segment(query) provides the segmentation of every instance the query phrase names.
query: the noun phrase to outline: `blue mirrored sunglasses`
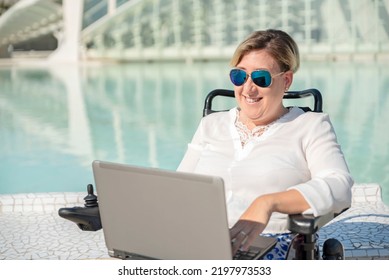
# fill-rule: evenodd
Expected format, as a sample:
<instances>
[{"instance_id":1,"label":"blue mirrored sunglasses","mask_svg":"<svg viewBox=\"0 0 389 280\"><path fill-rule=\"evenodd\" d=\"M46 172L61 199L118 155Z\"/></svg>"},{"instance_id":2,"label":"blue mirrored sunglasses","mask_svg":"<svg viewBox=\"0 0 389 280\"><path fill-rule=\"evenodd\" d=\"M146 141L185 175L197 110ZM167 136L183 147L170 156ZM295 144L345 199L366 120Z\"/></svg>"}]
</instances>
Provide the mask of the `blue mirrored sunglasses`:
<instances>
[{"instance_id":1,"label":"blue mirrored sunglasses","mask_svg":"<svg viewBox=\"0 0 389 280\"><path fill-rule=\"evenodd\" d=\"M241 69L237 68L235 68L230 71L230 78L232 83L236 86L240 86L244 84L248 79L248 77L251 77L252 81L258 86L263 88L270 87L272 83L272 78L280 75L284 73L285 72L281 72L277 74L273 75L267 70L256 70L252 72L249 74L245 71Z\"/></svg>"}]
</instances>

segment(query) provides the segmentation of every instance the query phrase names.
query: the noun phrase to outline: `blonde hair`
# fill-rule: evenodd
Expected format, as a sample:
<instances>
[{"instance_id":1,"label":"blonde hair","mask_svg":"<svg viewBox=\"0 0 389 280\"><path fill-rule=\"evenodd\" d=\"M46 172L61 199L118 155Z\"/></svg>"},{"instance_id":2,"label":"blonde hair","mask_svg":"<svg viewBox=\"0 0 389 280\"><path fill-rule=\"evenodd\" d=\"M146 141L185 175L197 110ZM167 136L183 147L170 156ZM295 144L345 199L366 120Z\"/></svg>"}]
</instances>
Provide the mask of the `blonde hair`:
<instances>
[{"instance_id":1,"label":"blonde hair","mask_svg":"<svg viewBox=\"0 0 389 280\"><path fill-rule=\"evenodd\" d=\"M285 71L292 70L294 74L298 69L300 64L299 51L296 43L286 32L279 30L269 29L264 31L256 31L250 34L237 48L230 62L231 66L236 67L245 55L254 50L266 50L278 64L281 71Z\"/></svg>"}]
</instances>

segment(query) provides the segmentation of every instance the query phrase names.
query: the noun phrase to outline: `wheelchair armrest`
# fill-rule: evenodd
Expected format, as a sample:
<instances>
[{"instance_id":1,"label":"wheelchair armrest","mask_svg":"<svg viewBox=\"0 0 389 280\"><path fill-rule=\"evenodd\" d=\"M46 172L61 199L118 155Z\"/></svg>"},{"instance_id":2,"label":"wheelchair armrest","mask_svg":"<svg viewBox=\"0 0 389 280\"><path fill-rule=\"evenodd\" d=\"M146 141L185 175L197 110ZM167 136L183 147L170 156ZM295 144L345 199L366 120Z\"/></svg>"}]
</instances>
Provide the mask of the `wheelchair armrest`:
<instances>
[{"instance_id":1,"label":"wheelchair armrest","mask_svg":"<svg viewBox=\"0 0 389 280\"><path fill-rule=\"evenodd\" d=\"M288 228L291 232L303 234L312 234L316 233L319 229L330 221L335 217L334 213L329 213L321 216L315 217L311 214L297 214L289 215L288 220Z\"/></svg>"}]
</instances>

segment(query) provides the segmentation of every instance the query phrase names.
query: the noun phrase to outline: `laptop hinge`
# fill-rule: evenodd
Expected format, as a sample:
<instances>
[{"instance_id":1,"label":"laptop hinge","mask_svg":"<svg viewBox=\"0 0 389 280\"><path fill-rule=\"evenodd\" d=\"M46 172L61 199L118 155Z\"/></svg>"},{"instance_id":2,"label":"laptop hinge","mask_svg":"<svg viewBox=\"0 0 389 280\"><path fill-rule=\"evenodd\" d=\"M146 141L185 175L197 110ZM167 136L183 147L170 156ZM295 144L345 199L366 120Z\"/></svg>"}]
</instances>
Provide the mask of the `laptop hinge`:
<instances>
[{"instance_id":1,"label":"laptop hinge","mask_svg":"<svg viewBox=\"0 0 389 280\"><path fill-rule=\"evenodd\" d=\"M122 250L113 249L114 256L115 258L119 258L125 260L156 260L156 258L149 257L141 255L134 253L127 252Z\"/></svg>"}]
</instances>

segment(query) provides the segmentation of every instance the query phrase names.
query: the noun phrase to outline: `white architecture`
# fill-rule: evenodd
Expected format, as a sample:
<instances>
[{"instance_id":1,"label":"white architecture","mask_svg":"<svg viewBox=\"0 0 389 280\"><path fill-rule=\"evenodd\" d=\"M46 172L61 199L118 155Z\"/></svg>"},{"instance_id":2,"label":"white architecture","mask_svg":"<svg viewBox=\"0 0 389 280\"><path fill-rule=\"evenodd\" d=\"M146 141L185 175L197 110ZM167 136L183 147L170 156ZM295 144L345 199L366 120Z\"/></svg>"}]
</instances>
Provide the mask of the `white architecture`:
<instances>
[{"instance_id":1,"label":"white architecture","mask_svg":"<svg viewBox=\"0 0 389 280\"><path fill-rule=\"evenodd\" d=\"M217 59L229 57L238 42L253 30L272 28L282 29L290 33L297 41L303 55L324 57L368 55L374 58L378 55L389 53L389 0L241 0L239 2L232 0L58 0L21 0L0 17L0 47L40 36L52 32L59 40L58 52L51 57L56 60L103 59L136 60L199 59Z\"/></svg>"}]
</instances>

